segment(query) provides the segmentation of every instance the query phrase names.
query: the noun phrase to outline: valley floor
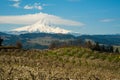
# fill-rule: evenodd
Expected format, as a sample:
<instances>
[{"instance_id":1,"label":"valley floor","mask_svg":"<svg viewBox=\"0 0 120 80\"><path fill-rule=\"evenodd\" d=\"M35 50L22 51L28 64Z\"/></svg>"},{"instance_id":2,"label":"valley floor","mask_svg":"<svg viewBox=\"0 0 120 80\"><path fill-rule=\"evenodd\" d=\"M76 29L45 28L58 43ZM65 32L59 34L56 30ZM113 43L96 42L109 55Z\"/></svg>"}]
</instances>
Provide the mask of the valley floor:
<instances>
[{"instance_id":1,"label":"valley floor","mask_svg":"<svg viewBox=\"0 0 120 80\"><path fill-rule=\"evenodd\" d=\"M78 47L70 47L66 48L62 48L51 50L18 50L20 49L12 50L0 50L0 80L120 80L120 54L106 53L101 53L87 49Z\"/></svg>"}]
</instances>

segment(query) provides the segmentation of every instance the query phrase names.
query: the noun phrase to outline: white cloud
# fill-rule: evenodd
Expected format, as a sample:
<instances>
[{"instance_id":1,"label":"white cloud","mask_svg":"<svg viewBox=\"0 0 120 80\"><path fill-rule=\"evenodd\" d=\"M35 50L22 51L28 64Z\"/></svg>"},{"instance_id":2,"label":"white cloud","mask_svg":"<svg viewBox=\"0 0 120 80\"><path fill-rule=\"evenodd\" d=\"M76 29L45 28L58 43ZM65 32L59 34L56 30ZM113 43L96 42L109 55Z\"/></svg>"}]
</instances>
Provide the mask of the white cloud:
<instances>
[{"instance_id":1,"label":"white cloud","mask_svg":"<svg viewBox=\"0 0 120 80\"><path fill-rule=\"evenodd\" d=\"M19 8L20 6L20 1L22 0L8 0L14 2L12 5L9 5L14 7L16 8Z\"/></svg>"},{"instance_id":2,"label":"white cloud","mask_svg":"<svg viewBox=\"0 0 120 80\"><path fill-rule=\"evenodd\" d=\"M24 9L33 9L42 10L44 8L41 6L50 6L47 4L42 4L38 3L23 5L25 6L20 6L20 4L21 0L8 0L14 2L12 5L9 5L15 7L16 8L20 8L20 7Z\"/></svg>"},{"instance_id":3,"label":"white cloud","mask_svg":"<svg viewBox=\"0 0 120 80\"><path fill-rule=\"evenodd\" d=\"M8 0L11 1L16 2L20 2L20 0Z\"/></svg>"},{"instance_id":4,"label":"white cloud","mask_svg":"<svg viewBox=\"0 0 120 80\"><path fill-rule=\"evenodd\" d=\"M20 7L20 3L18 2L17 2L12 5L10 5L16 8L19 8Z\"/></svg>"},{"instance_id":5,"label":"white cloud","mask_svg":"<svg viewBox=\"0 0 120 80\"><path fill-rule=\"evenodd\" d=\"M42 10L42 6L40 6L40 3L35 3L32 5L26 5L25 4L24 9L35 9Z\"/></svg>"},{"instance_id":6,"label":"white cloud","mask_svg":"<svg viewBox=\"0 0 120 80\"><path fill-rule=\"evenodd\" d=\"M103 19L99 21L103 22L111 22L115 20L113 19Z\"/></svg>"},{"instance_id":7,"label":"white cloud","mask_svg":"<svg viewBox=\"0 0 120 80\"><path fill-rule=\"evenodd\" d=\"M71 26L83 26L84 24L83 23L71 20L65 19L62 18L54 15L51 15L43 13L38 13L34 14L29 14L25 15L13 16L0 16L0 24L23 24L27 25L35 23L40 20L45 20L46 22L47 24L47 22L50 23L58 25Z\"/></svg>"},{"instance_id":8,"label":"white cloud","mask_svg":"<svg viewBox=\"0 0 120 80\"><path fill-rule=\"evenodd\" d=\"M42 6L49 6L49 4L42 4Z\"/></svg>"},{"instance_id":9,"label":"white cloud","mask_svg":"<svg viewBox=\"0 0 120 80\"><path fill-rule=\"evenodd\" d=\"M54 6L56 4L42 4L42 6Z\"/></svg>"},{"instance_id":10,"label":"white cloud","mask_svg":"<svg viewBox=\"0 0 120 80\"><path fill-rule=\"evenodd\" d=\"M25 4L24 9L33 9L33 6L26 5Z\"/></svg>"}]
</instances>

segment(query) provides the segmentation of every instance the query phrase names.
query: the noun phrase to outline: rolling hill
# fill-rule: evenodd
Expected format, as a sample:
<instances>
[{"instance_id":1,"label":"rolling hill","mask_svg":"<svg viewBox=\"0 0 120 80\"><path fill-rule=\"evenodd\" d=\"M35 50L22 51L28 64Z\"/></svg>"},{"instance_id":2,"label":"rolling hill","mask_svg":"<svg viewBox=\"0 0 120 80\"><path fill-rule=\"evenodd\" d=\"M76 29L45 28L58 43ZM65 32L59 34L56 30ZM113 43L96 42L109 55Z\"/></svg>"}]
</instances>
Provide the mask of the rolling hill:
<instances>
[{"instance_id":1,"label":"rolling hill","mask_svg":"<svg viewBox=\"0 0 120 80\"><path fill-rule=\"evenodd\" d=\"M120 54L102 53L101 53L94 51L94 52L88 49L77 47L65 47L67 48L62 48L51 50L40 50L36 49L24 50L20 49L10 50L1 50L0 53L0 79L3 80L9 79L10 80L16 80L14 79L21 80L62 80L108 80L106 79L113 80L120 80L120 75L119 77L120 71Z\"/></svg>"},{"instance_id":2,"label":"rolling hill","mask_svg":"<svg viewBox=\"0 0 120 80\"><path fill-rule=\"evenodd\" d=\"M62 41L68 41L72 40L72 41L76 40L80 40L84 42L87 38L88 39L95 41L95 42L99 42L100 44L111 45L120 46L120 35L85 35L77 36L77 37L73 35L69 34L61 34L45 33L29 33L17 35L7 34L2 32L1 34L0 32L0 36L4 38L3 46L4 45L15 45L17 41L21 41L23 45L24 48L32 48L43 49L47 49L49 45L52 41L57 41L55 40Z\"/></svg>"}]
</instances>

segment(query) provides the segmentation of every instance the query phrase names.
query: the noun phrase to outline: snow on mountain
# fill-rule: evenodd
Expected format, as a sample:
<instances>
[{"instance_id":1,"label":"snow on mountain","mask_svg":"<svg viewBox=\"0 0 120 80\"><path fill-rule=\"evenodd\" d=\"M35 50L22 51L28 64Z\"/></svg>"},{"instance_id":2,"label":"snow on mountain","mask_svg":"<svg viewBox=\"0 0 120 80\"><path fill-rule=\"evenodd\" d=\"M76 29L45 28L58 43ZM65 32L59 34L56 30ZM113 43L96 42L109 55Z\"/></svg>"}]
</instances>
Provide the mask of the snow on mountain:
<instances>
[{"instance_id":1,"label":"snow on mountain","mask_svg":"<svg viewBox=\"0 0 120 80\"><path fill-rule=\"evenodd\" d=\"M38 22L32 25L26 26L19 28L11 30L14 32L26 32L30 33L37 32L52 33L59 33L66 34L71 32L71 31L63 29L59 27L56 26L60 26L52 23L47 19L43 18L41 18Z\"/></svg>"}]
</instances>

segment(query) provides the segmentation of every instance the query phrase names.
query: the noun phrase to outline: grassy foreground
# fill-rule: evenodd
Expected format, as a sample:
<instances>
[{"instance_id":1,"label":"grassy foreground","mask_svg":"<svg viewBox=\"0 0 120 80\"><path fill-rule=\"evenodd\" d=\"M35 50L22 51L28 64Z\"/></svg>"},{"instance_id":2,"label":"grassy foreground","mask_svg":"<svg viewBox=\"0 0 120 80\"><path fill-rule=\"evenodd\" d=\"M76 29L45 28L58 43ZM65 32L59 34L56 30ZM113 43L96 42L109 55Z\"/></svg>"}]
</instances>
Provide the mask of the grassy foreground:
<instances>
[{"instance_id":1,"label":"grassy foreground","mask_svg":"<svg viewBox=\"0 0 120 80\"><path fill-rule=\"evenodd\" d=\"M12 50L1 50L0 53L0 80L120 80L120 54L104 53L94 52L88 49L77 47L69 47L67 48L62 48L51 50L18 50L20 49Z\"/></svg>"}]
</instances>

